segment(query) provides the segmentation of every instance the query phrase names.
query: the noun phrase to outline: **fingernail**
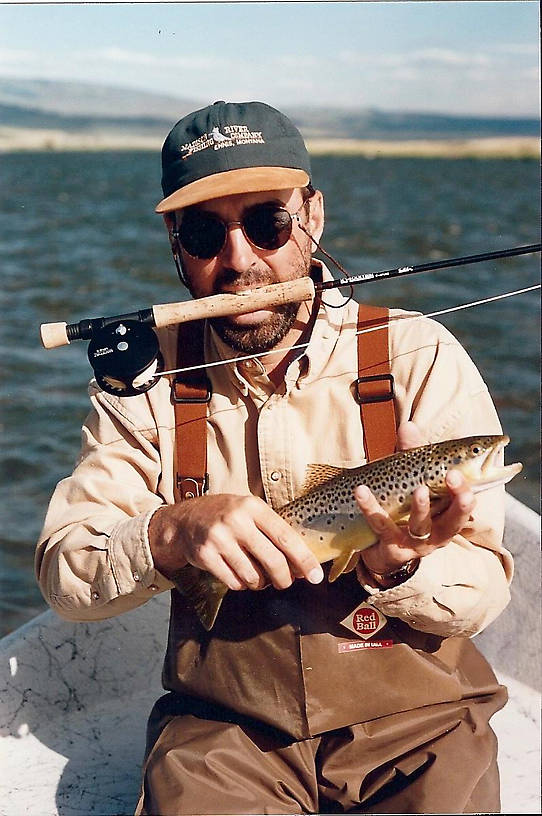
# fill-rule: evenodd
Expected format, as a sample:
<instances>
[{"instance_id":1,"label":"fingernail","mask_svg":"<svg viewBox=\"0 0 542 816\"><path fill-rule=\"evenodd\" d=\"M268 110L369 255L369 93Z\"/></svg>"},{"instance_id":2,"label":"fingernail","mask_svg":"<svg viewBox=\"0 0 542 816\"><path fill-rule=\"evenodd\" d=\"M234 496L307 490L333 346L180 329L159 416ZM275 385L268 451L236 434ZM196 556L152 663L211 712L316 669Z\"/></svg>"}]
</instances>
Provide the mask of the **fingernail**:
<instances>
[{"instance_id":1,"label":"fingernail","mask_svg":"<svg viewBox=\"0 0 542 816\"><path fill-rule=\"evenodd\" d=\"M312 569L308 574L308 579L310 583L316 584L320 583L323 579L324 575L322 568L319 566Z\"/></svg>"},{"instance_id":2,"label":"fingernail","mask_svg":"<svg viewBox=\"0 0 542 816\"><path fill-rule=\"evenodd\" d=\"M368 499L370 494L369 489L367 486L363 485L357 487L357 494L358 498L362 500L366 500Z\"/></svg>"}]
</instances>

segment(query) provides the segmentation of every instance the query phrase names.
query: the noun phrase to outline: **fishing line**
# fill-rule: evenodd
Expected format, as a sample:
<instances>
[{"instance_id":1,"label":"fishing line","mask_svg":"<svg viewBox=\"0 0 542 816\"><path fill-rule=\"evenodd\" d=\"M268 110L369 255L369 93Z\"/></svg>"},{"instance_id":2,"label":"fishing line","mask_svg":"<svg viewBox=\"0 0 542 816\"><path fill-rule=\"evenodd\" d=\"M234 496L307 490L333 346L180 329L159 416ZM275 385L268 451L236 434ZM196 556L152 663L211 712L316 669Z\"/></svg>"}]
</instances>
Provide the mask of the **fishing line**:
<instances>
[{"instance_id":1,"label":"fishing line","mask_svg":"<svg viewBox=\"0 0 542 816\"><path fill-rule=\"evenodd\" d=\"M541 289L542 283L517 290L489 297L479 300L435 311L413 315L398 315L390 318L389 324L371 327L355 331L355 335L376 331L384 328L392 322L400 320L405 322L418 320L422 318L430 318L455 312L478 306ZM159 372L156 376L159 377L209 368L256 359L278 353L283 353L288 351L307 348L311 341L309 341L278 349L273 349L263 352L202 364Z\"/></svg>"}]
</instances>

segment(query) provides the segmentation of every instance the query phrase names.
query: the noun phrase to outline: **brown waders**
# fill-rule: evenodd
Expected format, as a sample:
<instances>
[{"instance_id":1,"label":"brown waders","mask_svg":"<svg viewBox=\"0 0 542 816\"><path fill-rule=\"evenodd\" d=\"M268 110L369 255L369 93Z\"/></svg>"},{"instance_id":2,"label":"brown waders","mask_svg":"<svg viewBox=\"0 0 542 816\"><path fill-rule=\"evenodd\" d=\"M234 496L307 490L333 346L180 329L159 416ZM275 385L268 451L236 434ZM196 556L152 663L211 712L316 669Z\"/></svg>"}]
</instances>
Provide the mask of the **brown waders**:
<instances>
[{"instance_id":1,"label":"brown waders","mask_svg":"<svg viewBox=\"0 0 542 816\"><path fill-rule=\"evenodd\" d=\"M145 764L144 792L139 813L143 816L173 816L201 814L420 813L500 813L499 779L496 761L496 739L486 721L506 700L505 689L461 706L454 703L436 705L334 730L313 738L293 741L280 732L248 722L236 723L217 718L219 713L199 708L198 714L174 714L180 703L177 695L165 695L155 706L149 724L149 739L163 728Z\"/></svg>"},{"instance_id":2,"label":"brown waders","mask_svg":"<svg viewBox=\"0 0 542 816\"><path fill-rule=\"evenodd\" d=\"M353 639L340 622L362 604L366 597L353 572L314 587L300 580L287 590L228 593L211 634L205 631L181 594L173 590L169 637L163 677L168 693L155 704L149 722L143 789L136 813L142 816L176 816L208 814L383 813L497 813L500 809L495 737L488 725L489 718L506 703L506 690L498 684L489 666L468 638L444 638L415 630L399 619L384 618L383 627L366 640ZM394 449L393 380L389 373L386 331L360 335L358 390L368 459L378 458ZM207 384L197 379L174 387L178 441L177 476L178 501L200 492L206 480L205 431ZM360 313L360 321L382 320L382 310ZM187 357L192 364L202 352L197 343ZM183 349L191 337L183 337Z\"/></svg>"}]
</instances>

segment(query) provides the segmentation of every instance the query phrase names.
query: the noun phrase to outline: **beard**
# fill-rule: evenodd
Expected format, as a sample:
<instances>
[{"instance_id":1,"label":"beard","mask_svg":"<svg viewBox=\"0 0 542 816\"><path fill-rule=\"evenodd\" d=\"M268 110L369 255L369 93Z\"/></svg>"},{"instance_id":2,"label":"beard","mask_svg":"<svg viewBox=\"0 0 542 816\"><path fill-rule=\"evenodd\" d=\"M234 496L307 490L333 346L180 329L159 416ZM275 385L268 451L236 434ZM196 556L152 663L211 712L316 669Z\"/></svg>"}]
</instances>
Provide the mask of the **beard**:
<instances>
[{"instance_id":1,"label":"beard","mask_svg":"<svg viewBox=\"0 0 542 816\"><path fill-rule=\"evenodd\" d=\"M256 325L238 325L226 317L213 318L210 322L222 340L233 349L242 353L253 354L271 350L286 336L296 321L301 302L292 302L276 306L270 316ZM268 269L262 270L252 267L239 274L233 270L225 270L215 284L214 293L219 294L228 289L228 284L248 289L280 282ZM310 274L312 259L307 245L302 257L291 269L288 280L294 280Z\"/></svg>"},{"instance_id":2,"label":"beard","mask_svg":"<svg viewBox=\"0 0 542 816\"><path fill-rule=\"evenodd\" d=\"M222 340L234 350L245 353L258 353L271 350L287 335L294 323L300 306L300 302L283 304L277 307L270 317L255 326L240 326L231 322L225 317L212 319L211 323Z\"/></svg>"}]
</instances>

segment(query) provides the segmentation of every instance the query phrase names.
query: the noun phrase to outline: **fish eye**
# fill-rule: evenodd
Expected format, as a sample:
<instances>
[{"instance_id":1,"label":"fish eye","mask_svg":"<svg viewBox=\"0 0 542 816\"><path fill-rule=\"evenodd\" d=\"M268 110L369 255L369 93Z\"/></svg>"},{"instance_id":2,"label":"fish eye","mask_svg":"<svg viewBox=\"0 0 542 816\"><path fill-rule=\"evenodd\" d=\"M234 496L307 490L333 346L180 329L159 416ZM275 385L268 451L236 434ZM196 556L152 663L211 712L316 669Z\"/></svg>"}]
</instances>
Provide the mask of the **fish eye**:
<instances>
[{"instance_id":1,"label":"fish eye","mask_svg":"<svg viewBox=\"0 0 542 816\"><path fill-rule=\"evenodd\" d=\"M473 444L470 448L471 453L475 455L482 453L482 447L479 445Z\"/></svg>"}]
</instances>

